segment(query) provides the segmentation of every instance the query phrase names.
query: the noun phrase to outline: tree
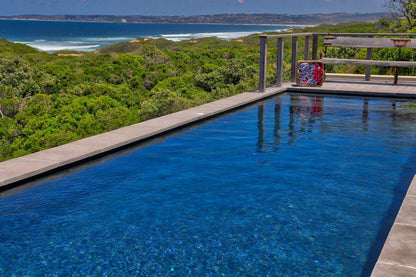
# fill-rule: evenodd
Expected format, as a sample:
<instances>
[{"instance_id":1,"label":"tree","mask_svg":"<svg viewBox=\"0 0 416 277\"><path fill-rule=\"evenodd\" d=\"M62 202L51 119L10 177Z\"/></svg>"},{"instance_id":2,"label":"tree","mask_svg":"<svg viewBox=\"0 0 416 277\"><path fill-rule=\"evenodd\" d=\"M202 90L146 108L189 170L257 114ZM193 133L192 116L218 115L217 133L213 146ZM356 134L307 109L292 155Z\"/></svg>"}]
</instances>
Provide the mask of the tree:
<instances>
[{"instance_id":1,"label":"tree","mask_svg":"<svg viewBox=\"0 0 416 277\"><path fill-rule=\"evenodd\" d=\"M404 17L406 20L408 24L408 29L410 29L414 27L415 23L414 24L414 20L416 17L416 1L414 0L386 0L385 6L391 11L394 16L400 17Z\"/></svg>"}]
</instances>

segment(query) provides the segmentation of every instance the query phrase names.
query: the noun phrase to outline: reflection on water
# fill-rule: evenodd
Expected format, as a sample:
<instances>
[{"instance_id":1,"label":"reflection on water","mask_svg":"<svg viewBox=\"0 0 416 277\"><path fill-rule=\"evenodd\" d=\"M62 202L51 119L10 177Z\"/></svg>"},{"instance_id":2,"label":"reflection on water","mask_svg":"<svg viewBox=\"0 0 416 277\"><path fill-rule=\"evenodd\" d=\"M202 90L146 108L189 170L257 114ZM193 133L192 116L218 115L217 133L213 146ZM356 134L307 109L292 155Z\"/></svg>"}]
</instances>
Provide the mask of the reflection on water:
<instances>
[{"instance_id":1,"label":"reflection on water","mask_svg":"<svg viewBox=\"0 0 416 277\"><path fill-rule=\"evenodd\" d=\"M369 101L370 100L366 99L365 98L363 106L362 121L363 127L363 131L368 131L368 111Z\"/></svg>"},{"instance_id":2,"label":"reflection on water","mask_svg":"<svg viewBox=\"0 0 416 277\"><path fill-rule=\"evenodd\" d=\"M293 144L297 135L297 131L295 129L295 122L300 122L300 132L311 132L315 121L322 119L323 113L324 101L322 96L316 96L312 97L292 95L290 97L288 130L289 144ZM282 133L282 98L276 98L274 106L274 133L273 137L274 151L277 151L281 143ZM265 112L265 104L261 103L258 107L258 136L257 151L262 151L265 143L265 126L264 122L265 118L264 114Z\"/></svg>"},{"instance_id":3,"label":"reflection on water","mask_svg":"<svg viewBox=\"0 0 416 277\"><path fill-rule=\"evenodd\" d=\"M309 122L313 121L317 117L321 116L323 113L323 97L319 97L297 96L294 95L290 97L291 101L291 109L301 120L305 122Z\"/></svg>"},{"instance_id":4,"label":"reflection on water","mask_svg":"<svg viewBox=\"0 0 416 277\"><path fill-rule=\"evenodd\" d=\"M305 131L310 132L313 127L313 125L317 119L321 119L323 112L323 97L319 97L297 96L294 95L290 97L290 108L289 108L291 119L291 129L295 120L299 120L301 128L301 132ZM293 134L293 129L291 131Z\"/></svg>"},{"instance_id":5,"label":"reflection on water","mask_svg":"<svg viewBox=\"0 0 416 277\"><path fill-rule=\"evenodd\" d=\"M274 137L274 144L275 146L279 146L281 142L281 110L282 100L281 98L277 98L274 107ZM276 148L275 151L277 150Z\"/></svg>"},{"instance_id":6,"label":"reflection on water","mask_svg":"<svg viewBox=\"0 0 416 277\"><path fill-rule=\"evenodd\" d=\"M330 125L323 122L327 115L325 109L325 102L323 96L289 95L288 114L285 115L281 105L286 105L282 102L282 98L276 98L274 101L274 111L273 145L270 145L265 138L266 134L265 120L266 107L264 101L258 105L258 134L257 151L266 151L265 147L271 146L274 151L278 151L281 144L295 144L297 138L303 133L310 133L314 131L318 131L322 133L326 133ZM369 117L371 117L370 110L373 114L373 116L387 115L387 117L393 121L408 120L414 117L414 113L408 113L400 104L405 102L397 102L397 100L391 100L391 109L387 108L379 109L375 104L372 112L371 101L376 103L377 99L363 99L362 107L354 107L354 110L362 110L359 115L361 119L360 122L364 132L368 131L369 127ZM351 113L352 111L344 110L345 113ZM282 137L284 136L287 141L282 141ZM344 124L350 124L347 119ZM287 121L281 118L287 118ZM328 115L332 115L331 111ZM287 127L282 125L287 124Z\"/></svg>"},{"instance_id":7,"label":"reflection on water","mask_svg":"<svg viewBox=\"0 0 416 277\"><path fill-rule=\"evenodd\" d=\"M263 148L265 140L265 130L264 123L265 117L264 115L265 105L266 104L262 103L258 106L258 134L257 151L261 151L262 147Z\"/></svg>"}]
</instances>

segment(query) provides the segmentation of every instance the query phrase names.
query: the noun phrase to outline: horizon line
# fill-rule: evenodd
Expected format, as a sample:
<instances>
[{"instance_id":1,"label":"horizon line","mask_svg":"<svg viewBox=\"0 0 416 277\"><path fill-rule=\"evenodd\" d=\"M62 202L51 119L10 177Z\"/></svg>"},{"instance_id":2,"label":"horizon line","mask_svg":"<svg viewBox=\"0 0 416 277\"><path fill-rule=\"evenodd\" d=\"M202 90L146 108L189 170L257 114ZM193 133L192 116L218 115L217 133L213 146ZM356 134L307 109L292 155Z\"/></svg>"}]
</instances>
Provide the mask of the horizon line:
<instances>
[{"instance_id":1,"label":"horizon line","mask_svg":"<svg viewBox=\"0 0 416 277\"><path fill-rule=\"evenodd\" d=\"M132 14L127 15L109 14L43 14L39 13L27 14L3 15L0 14L0 17L8 17L29 16L50 16L48 17L57 16L104 16L127 17L135 16L148 17L184 17L207 16L230 15L287 15L291 16L314 15L333 15L342 14L357 15L380 14L391 14L388 12L384 12L380 11L378 12L363 12L365 13L357 12L338 12L316 13L293 14L285 13L222 13L206 14L184 15L154 15Z\"/></svg>"}]
</instances>

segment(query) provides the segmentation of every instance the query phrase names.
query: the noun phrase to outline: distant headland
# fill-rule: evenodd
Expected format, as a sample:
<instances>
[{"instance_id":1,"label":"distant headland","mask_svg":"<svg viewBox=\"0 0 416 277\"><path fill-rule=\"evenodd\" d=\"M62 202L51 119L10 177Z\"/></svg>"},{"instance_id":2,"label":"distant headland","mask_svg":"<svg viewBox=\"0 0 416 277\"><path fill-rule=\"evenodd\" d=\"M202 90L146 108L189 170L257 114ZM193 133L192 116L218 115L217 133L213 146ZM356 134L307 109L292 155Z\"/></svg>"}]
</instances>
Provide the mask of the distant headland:
<instances>
[{"instance_id":1,"label":"distant headland","mask_svg":"<svg viewBox=\"0 0 416 277\"><path fill-rule=\"evenodd\" d=\"M304 14L300 15L278 14L224 14L206 15L184 16L153 16L131 15L122 16L114 15L28 15L6 16L0 16L0 19L7 20L29 20L83 22L140 23L159 23L202 24L270 24L277 25L281 24L292 25L313 25L325 23L335 23L357 21L376 21L383 18L392 16L387 13L330 13L328 14Z\"/></svg>"}]
</instances>

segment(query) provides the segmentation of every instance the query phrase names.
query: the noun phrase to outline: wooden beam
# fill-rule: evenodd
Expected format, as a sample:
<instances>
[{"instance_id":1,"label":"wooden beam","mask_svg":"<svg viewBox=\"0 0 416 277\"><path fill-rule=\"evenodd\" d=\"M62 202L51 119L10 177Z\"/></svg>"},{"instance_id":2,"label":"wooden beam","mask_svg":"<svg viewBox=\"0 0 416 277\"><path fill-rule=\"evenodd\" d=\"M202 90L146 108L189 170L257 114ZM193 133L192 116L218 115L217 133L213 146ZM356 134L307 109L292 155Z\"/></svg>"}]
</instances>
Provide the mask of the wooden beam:
<instances>
[{"instance_id":1,"label":"wooden beam","mask_svg":"<svg viewBox=\"0 0 416 277\"><path fill-rule=\"evenodd\" d=\"M284 38L299 37L310 36L313 34L311 33L293 33L289 34L285 34L271 35L260 35L263 36L267 36L269 38Z\"/></svg>"},{"instance_id":2,"label":"wooden beam","mask_svg":"<svg viewBox=\"0 0 416 277\"><path fill-rule=\"evenodd\" d=\"M319 36L317 34L313 34L312 52L312 59L315 60L317 59L318 47L318 40Z\"/></svg>"},{"instance_id":3,"label":"wooden beam","mask_svg":"<svg viewBox=\"0 0 416 277\"><path fill-rule=\"evenodd\" d=\"M378 66L399 67L416 67L416 62L404 61L383 61L371 60L349 59L345 59L327 58L323 58L319 60L321 61L325 64L341 64L356 65L360 65L367 66L365 65Z\"/></svg>"},{"instance_id":4,"label":"wooden beam","mask_svg":"<svg viewBox=\"0 0 416 277\"><path fill-rule=\"evenodd\" d=\"M282 86L283 78L283 67L284 49L284 38L278 38L277 43L277 66L276 81L276 85L277 87L281 87Z\"/></svg>"},{"instance_id":5,"label":"wooden beam","mask_svg":"<svg viewBox=\"0 0 416 277\"><path fill-rule=\"evenodd\" d=\"M416 33L291 33L289 34L283 34L269 35L263 34L260 36L266 36L269 38L278 38L282 37L286 38L291 37L297 36L295 37L314 36L334 36L338 37L342 36L355 37L363 37L370 36L387 37L385 36L392 37L416 37Z\"/></svg>"},{"instance_id":6,"label":"wooden beam","mask_svg":"<svg viewBox=\"0 0 416 277\"><path fill-rule=\"evenodd\" d=\"M375 48L398 48L397 45L400 44L404 44L399 48L407 48L416 49L416 39L384 38L373 38L345 37L341 37L327 36L324 40L324 46L341 47L352 47Z\"/></svg>"},{"instance_id":7,"label":"wooden beam","mask_svg":"<svg viewBox=\"0 0 416 277\"><path fill-rule=\"evenodd\" d=\"M380 36L397 37L416 37L416 33L313 33L314 35L327 36L341 36L358 37L375 36L382 37Z\"/></svg>"},{"instance_id":8,"label":"wooden beam","mask_svg":"<svg viewBox=\"0 0 416 277\"><path fill-rule=\"evenodd\" d=\"M265 36L261 36L260 39L260 60L259 79L259 92L264 92L266 87L266 83L267 57L267 37Z\"/></svg>"},{"instance_id":9,"label":"wooden beam","mask_svg":"<svg viewBox=\"0 0 416 277\"><path fill-rule=\"evenodd\" d=\"M304 51L304 58L305 60L309 60L310 58L310 46L311 36L305 36Z\"/></svg>"},{"instance_id":10,"label":"wooden beam","mask_svg":"<svg viewBox=\"0 0 416 277\"><path fill-rule=\"evenodd\" d=\"M298 37L293 37L292 40L292 46L291 65L291 76L290 80L291 82L295 82L296 80L296 69L297 65L298 49Z\"/></svg>"},{"instance_id":11,"label":"wooden beam","mask_svg":"<svg viewBox=\"0 0 416 277\"><path fill-rule=\"evenodd\" d=\"M371 75L371 67L369 64L367 67L366 65L365 80L366 81L370 81ZM366 59L368 60L372 60L372 48L367 48L367 52ZM369 36L367 37L371 38L374 36Z\"/></svg>"}]
</instances>

